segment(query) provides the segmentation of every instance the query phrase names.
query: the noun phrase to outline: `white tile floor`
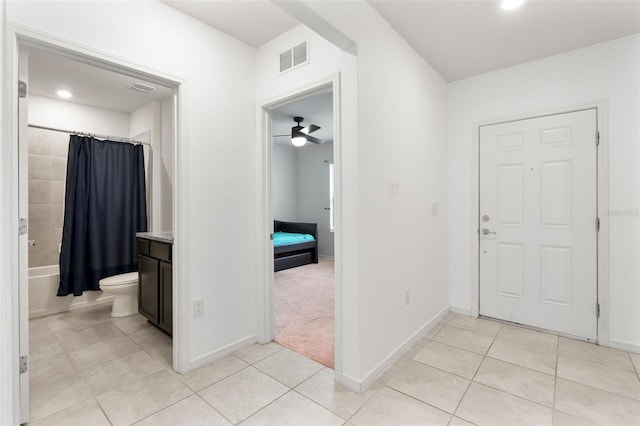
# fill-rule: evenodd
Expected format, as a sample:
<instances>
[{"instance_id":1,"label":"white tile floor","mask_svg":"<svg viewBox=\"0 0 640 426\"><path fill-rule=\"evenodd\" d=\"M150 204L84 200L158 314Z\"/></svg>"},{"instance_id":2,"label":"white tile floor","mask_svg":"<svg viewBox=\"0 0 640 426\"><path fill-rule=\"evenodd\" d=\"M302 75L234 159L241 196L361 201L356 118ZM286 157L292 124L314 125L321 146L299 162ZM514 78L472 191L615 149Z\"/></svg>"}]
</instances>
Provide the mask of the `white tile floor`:
<instances>
[{"instance_id":1,"label":"white tile floor","mask_svg":"<svg viewBox=\"0 0 640 426\"><path fill-rule=\"evenodd\" d=\"M138 316L112 320L107 308L90 311L78 311L31 320L31 425L231 425L471 425L640 425L640 355L598 346L496 322L449 314L362 395L356 394L333 382L333 371L276 344L255 345L184 375L175 374L171 368L171 340Z\"/></svg>"}]
</instances>

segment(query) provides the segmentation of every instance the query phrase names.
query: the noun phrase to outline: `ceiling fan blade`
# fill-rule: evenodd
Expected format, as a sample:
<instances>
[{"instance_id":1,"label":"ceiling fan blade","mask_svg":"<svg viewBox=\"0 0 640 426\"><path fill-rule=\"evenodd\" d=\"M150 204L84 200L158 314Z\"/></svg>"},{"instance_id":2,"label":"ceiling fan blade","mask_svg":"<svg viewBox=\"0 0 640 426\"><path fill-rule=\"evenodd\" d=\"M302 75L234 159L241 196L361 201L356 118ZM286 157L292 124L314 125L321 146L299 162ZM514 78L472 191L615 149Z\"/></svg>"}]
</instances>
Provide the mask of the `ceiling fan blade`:
<instances>
[{"instance_id":1,"label":"ceiling fan blade","mask_svg":"<svg viewBox=\"0 0 640 426\"><path fill-rule=\"evenodd\" d=\"M313 143L318 144L322 144L326 142L326 140L322 140L314 137L312 136L308 136L307 134L306 139L307 141Z\"/></svg>"},{"instance_id":2,"label":"ceiling fan blade","mask_svg":"<svg viewBox=\"0 0 640 426\"><path fill-rule=\"evenodd\" d=\"M307 135L321 128L321 127L314 124L310 124L299 131Z\"/></svg>"},{"instance_id":3,"label":"ceiling fan blade","mask_svg":"<svg viewBox=\"0 0 640 426\"><path fill-rule=\"evenodd\" d=\"M272 135L272 137L285 137L283 136L291 137L291 134L280 134L278 135Z\"/></svg>"}]
</instances>

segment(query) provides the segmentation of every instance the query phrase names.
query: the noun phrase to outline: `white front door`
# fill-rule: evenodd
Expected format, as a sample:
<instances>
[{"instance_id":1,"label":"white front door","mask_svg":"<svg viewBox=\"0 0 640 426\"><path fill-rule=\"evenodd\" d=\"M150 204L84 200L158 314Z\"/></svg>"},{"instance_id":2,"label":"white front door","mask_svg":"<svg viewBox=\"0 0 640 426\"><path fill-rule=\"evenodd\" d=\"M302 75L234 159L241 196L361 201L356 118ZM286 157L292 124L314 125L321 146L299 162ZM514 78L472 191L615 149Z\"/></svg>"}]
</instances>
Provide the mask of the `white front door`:
<instances>
[{"instance_id":1,"label":"white front door","mask_svg":"<svg viewBox=\"0 0 640 426\"><path fill-rule=\"evenodd\" d=\"M480 127L480 315L537 327L593 340L597 340L597 147L596 142L597 122L596 109L585 110Z\"/></svg>"}]
</instances>

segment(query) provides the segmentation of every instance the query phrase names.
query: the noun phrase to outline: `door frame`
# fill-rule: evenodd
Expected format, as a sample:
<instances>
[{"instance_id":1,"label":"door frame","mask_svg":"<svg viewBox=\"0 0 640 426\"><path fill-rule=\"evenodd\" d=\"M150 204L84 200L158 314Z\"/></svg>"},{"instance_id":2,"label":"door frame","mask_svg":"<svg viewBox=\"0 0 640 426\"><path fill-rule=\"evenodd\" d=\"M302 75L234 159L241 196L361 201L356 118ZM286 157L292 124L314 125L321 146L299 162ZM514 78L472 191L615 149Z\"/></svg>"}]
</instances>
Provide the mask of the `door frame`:
<instances>
[{"instance_id":1,"label":"door frame","mask_svg":"<svg viewBox=\"0 0 640 426\"><path fill-rule=\"evenodd\" d=\"M272 192L271 188L272 166L272 149L271 112L277 107L318 94L333 92L333 114L334 136L333 140L334 176L334 293L335 297L334 308L335 321L334 326L334 368L336 381L342 380L342 261L342 211L341 192L342 170L341 110L340 72L338 72L327 77L257 104L258 151L256 167L258 171L257 176L258 195L257 200L257 256L256 263L257 267L258 299L258 334L257 339L259 343L268 343L274 339L274 300L273 295L274 283L273 246L270 236L273 227Z\"/></svg>"},{"instance_id":2,"label":"door frame","mask_svg":"<svg viewBox=\"0 0 640 426\"><path fill-rule=\"evenodd\" d=\"M18 123L18 65L20 58L19 49L25 47L39 48L108 70L135 77L171 88L174 94L173 129L174 144L173 227L175 252L173 264L174 282L178 276L180 282L185 282L186 268L179 268L186 255L179 237L186 228L185 218L189 215L180 215L178 207L182 204L184 179L185 173L180 165L183 151L184 130L181 125L184 114L182 100L184 79L114 57L108 53L92 49L59 39L47 34L13 24L8 24L6 34L6 67L6 81L17 83L8 85L4 107L3 118L6 125L2 147L2 191L4 198L11 201L4 206L2 228L3 234L2 251L7 254L5 266L8 272L3 271L2 293L10 295L0 299L0 310L4 311L3 318L11 317L11 321L3 322L0 332L9 345L2 349L2 359L12 363L12 378L3 385L2 393L6 392L5 386L11 388L14 398L11 402L11 416L18 424L20 417L20 375L18 369L18 359L20 355L20 327L29 314L25 312L28 302L28 287L23 292L18 284L26 272L20 270L19 240L16 228L20 217L18 201L20 186L18 169L20 146L17 138L21 130ZM173 366L176 371L186 371L188 363L189 339L186 320L179 313L188 310L187 298L181 296L188 294L188 286L176 286L174 290L176 321L174 325Z\"/></svg>"},{"instance_id":3,"label":"door frame","mask_svg":"<svg viewBox=\"0 0 640 426\"><path fill-rule=\"evenodd\" d=\"M600 220L600 230L597 236L597 302L600 306L600 315L597 319L597 343L608 347L609 341L609 302L608 298L609 290L608 272L609 262L609 219L606 213L609 208L609 196L608 185L609 177L608 154L608 100L599 100L594 102L550 110L510 116L477 122L472 125L472 134L470 150L471 154L471 202L470 219L471 257L470 261L471 269L471 281L470 285L471 293L471 316L479 317L480 295L480 181L480 158L479 154L480 134L480 128L486 126L585 110L590 109L596 109L596 127L600 135L597 156L597 182L596 186L597 196L597 213Z\"/></svg>"}]
</instances>

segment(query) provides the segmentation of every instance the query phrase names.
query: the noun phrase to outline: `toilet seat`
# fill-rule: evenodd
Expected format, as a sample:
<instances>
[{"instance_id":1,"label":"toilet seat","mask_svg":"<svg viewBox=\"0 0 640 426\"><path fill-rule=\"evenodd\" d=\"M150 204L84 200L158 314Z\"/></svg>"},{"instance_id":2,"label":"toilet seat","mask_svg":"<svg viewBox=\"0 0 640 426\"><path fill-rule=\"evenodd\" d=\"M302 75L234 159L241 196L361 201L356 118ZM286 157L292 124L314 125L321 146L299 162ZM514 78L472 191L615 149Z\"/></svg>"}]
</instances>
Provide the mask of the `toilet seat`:
<instances>
[{"instance_id":1,"label":"toilet seat","mask_svg":"<svg viewBox=\"0 0 640 426\"><path fill-rule=\"evenodd\" d=\"M99 283L101 287L104 286L108 287L113 286L118 286L132 284L138 284L138 272L130 272L128 273L120 274L101 279Z\"/></svg>"}]
</instances>

